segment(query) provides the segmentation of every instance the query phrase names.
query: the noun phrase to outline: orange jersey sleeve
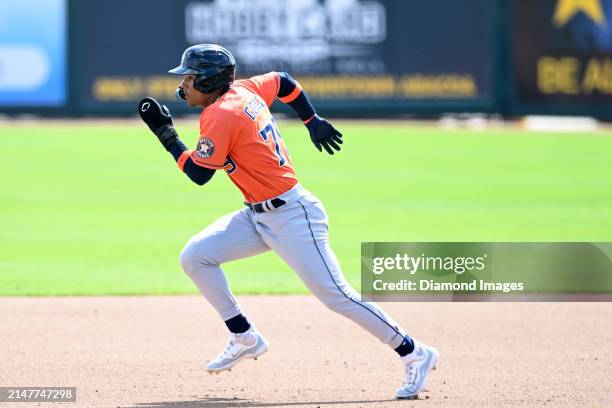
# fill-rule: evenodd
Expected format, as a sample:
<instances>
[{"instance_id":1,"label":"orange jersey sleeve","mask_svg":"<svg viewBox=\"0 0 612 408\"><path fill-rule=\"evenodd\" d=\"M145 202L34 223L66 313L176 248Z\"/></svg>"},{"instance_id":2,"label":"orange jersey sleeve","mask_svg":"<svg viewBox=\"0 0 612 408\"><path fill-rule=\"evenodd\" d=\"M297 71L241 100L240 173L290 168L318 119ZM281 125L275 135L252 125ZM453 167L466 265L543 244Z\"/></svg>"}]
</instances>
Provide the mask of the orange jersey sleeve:
<instances>
[{"instance_id":1,"label":"orange jersey sleeve","mask_svg":"<svg viewBox=\"0 0 612 408\"><path fill-rule=\"evenodd\" d=\"M204 111L200 118L200 136L195 150L190 154L193 162L201 166L213 169L223 169L232 141L237 129L236 122L226 117L227 115L212 114L204 115Z\"/></svg>"},{"instance_id":2,"label":"orange jersey sleeve","mask_svg":"<svg viewBox=\"0 0 612 408\"><path fill-rule=\"evenodd\" d=\"M251 78L239 81L240 85L246 88L252 92L258 95L263 99L267 106L270 106L274 101L278 94L280 84L280 80L277 72L269 72L269 73L252 77Z\"/></svg>"}]
</instances>

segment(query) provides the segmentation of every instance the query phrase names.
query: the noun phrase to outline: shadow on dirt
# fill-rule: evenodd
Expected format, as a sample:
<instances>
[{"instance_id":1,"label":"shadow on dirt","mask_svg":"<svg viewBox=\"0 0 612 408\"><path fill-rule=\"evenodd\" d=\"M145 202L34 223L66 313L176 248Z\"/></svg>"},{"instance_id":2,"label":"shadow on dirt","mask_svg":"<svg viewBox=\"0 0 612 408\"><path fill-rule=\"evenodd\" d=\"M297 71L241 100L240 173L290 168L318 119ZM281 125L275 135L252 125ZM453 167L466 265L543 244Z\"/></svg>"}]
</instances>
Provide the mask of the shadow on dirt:
<instances>
[{"instance_id":1,"label":"shadow on dirt","mask_svg":"<svg viewBox=\"0 0 612 408\"><path fill-rule=\"evenodd\" d=\"M361 406L393 401L398 401L394 399L390 400L369 400L337 401L289 402L265 403L243 399L236 398L232 399L218 398L203 398L201 399L186 401L173 401L161 402L139 403L129 408L200 408L205 407L226 408L249 407L279 407L302 406L323 407L326 405L348 405L355 404Z\"/></svg>"}]
</instances>

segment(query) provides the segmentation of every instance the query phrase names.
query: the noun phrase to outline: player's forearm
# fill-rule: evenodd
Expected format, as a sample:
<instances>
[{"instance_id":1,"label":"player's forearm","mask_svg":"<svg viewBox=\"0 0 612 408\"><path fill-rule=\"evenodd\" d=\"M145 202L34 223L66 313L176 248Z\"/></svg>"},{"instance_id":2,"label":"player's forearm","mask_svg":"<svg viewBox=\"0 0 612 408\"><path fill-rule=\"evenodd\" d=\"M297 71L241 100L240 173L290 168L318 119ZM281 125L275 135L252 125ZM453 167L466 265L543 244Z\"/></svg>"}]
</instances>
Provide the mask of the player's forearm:
<instances>
[{"instance_id":1,"label":"player's forearm","mask_svg":"<svg viewBox=\"0 0 612 408\"><path fill-rule=\"evenodd\" d=\"M177 162L183 152L188 150L188 148L183 144L181 140L177 138L175 142L170 146L170 150L169 150L171 154Z\"/></svg>"},{"instance_id":2,"label":"player's forearm","mask_svg":"<svg viewBox=\"0 0 612 408\"><path fill-rule=\"evenodd\" d=\"M199 185L203 185L211 179L215 172L215 170L200 166L194 163L190 156L190 152L178 137L175 142L171 145L169 150L181 170L195 183Z\"/></svg>"},{"instance_id":3,"label":"player's forearm","mask_svg":"<svg viewBox=\"0 0 612 408\"><path fill-rule=\"evenodd\" d=\"M278 74L279 76L279 85L278 98L283 102L289 105L298 115L302 121L306 123L315 116L316 112L307 95L302 89L300 84L286 72L282 72Z\"/></svg>"},{"instance_id":4,"label":"player's forearm","mask_svg":"<svg viewBox=\"0 0 612 408\"><path fill-rule=\"evenodd\" d=\"M142 119L156 136L165 149L172 154L180 169L194 182L199 185L203 185L211 179L214 173L214 169L209 169L195 164L190 157L190 153L187 148L181 141L178 134L173 126L172 117L169 110L165 105L161 105L158 101L150 97L145 97L139 103L138 111Z\"/></svg>"}]
</instances>

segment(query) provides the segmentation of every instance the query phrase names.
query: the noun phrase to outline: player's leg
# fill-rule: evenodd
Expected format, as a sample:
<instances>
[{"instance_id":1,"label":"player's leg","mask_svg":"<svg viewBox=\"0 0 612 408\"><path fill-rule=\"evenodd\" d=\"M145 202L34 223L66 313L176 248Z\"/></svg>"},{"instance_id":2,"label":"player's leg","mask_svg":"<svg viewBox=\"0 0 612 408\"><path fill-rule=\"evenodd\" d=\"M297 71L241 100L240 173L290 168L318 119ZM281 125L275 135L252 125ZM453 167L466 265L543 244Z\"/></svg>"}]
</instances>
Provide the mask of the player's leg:
<instances>
[{"instance_id":1,"label":"player's leg","mask_svg":"<svg viewBox=\"0 0 612 408\"><path fill-rule=\"evenodd\" d=\"M246 208L220 218L191 238L185 246L180 255L180 262L183 269L224 321L239 315L242 311L231 291L226 277L220 265L226 262L251 256L262 253L270 249L262 240L255 228Z\"/></svg>"},{"instance_id":2,"label":"player's leg","mask_svg":"<svg viewBox=\"0 0 612 408\"><path fill-rule=\"evenodd\" d=\"M246 358L255 358L268 350L268 343L247 320L231 291L226 277L220 265L226 262L255 255L270 250L255 229L253 222L246 208L220 218L192 238L185 246L180 256L180 262L182 267L208 301L224 321L230 332L230 339L224 351L215 359L208 364L207 368L211 373L230 369L239 361Z\"/></svg>"},{"instance_id":3,"label":"player's leg","mask_svg":"<svg viewBox=\"0 0 612 408\"><path fill-rule=\"evenodd\" d=\"M256 215L257 226L265 242L283 258L298 274L311 291L330 309L349 318L392 348L402 357L405 367L404 383L395 395L401 398L415 397L424 386L428 372L435 365L437 358L437 351L414 340L405 333L394 320L375 303L362 301L359 294L349 285L343 275L338 261L329 244L327 216L323 207L316 197L306 194L296 201L289 203L279 211Z\"/></svg>"},{"instance_id":4,"label":"player's leg","mask_svg":"<svg viewBox=\"0 0 612 408\"><path fill-rule=\"evenodd\" d=\"M400 346L407 334L375 303L361 301L359 294L349 285L343 275L339 263L328 242L327 217L321 203L313 195L303 195L300 199L288 203L277 211L255 215L257 228L266 243L296 272L312 293L330 309L347 317L393 348Z\"/></svg>"}]
</instances>

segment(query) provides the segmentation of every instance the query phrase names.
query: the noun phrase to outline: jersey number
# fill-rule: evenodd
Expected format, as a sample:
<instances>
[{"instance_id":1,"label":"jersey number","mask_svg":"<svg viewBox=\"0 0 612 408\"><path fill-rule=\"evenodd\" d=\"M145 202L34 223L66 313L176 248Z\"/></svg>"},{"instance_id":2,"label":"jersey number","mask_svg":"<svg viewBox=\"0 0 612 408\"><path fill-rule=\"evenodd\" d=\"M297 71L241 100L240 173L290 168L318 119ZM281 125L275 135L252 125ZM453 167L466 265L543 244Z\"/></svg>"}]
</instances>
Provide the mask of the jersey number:
<instances>
[{"instance_id":1,"label":"jersey number","mask_svg":"<svg viewBox=\"0 0 612 408\"><path fill-rule=\"evenodd\" d=\"M263 140L263 141L267 142L269 138L269 135L271 135L275 146L275 151L277 156L279 160L279 165L282 166L286 163L286 159L283 157L279 143L279 139L283 140L279 131L276 126L274 120L265 126L259 133Z\"/></svg>"},{"instance_id":2,"label":"jersey number","mask_svg":"<svg viewBox=\"0 0 612 408\"><path fill-rule=\"evenodd\" d=\"M228 155L226 158L226 160L223 166L229 176L231 174L237 169L237 165L236 164L230 156Z\"/></svg>"}]
</instances>

